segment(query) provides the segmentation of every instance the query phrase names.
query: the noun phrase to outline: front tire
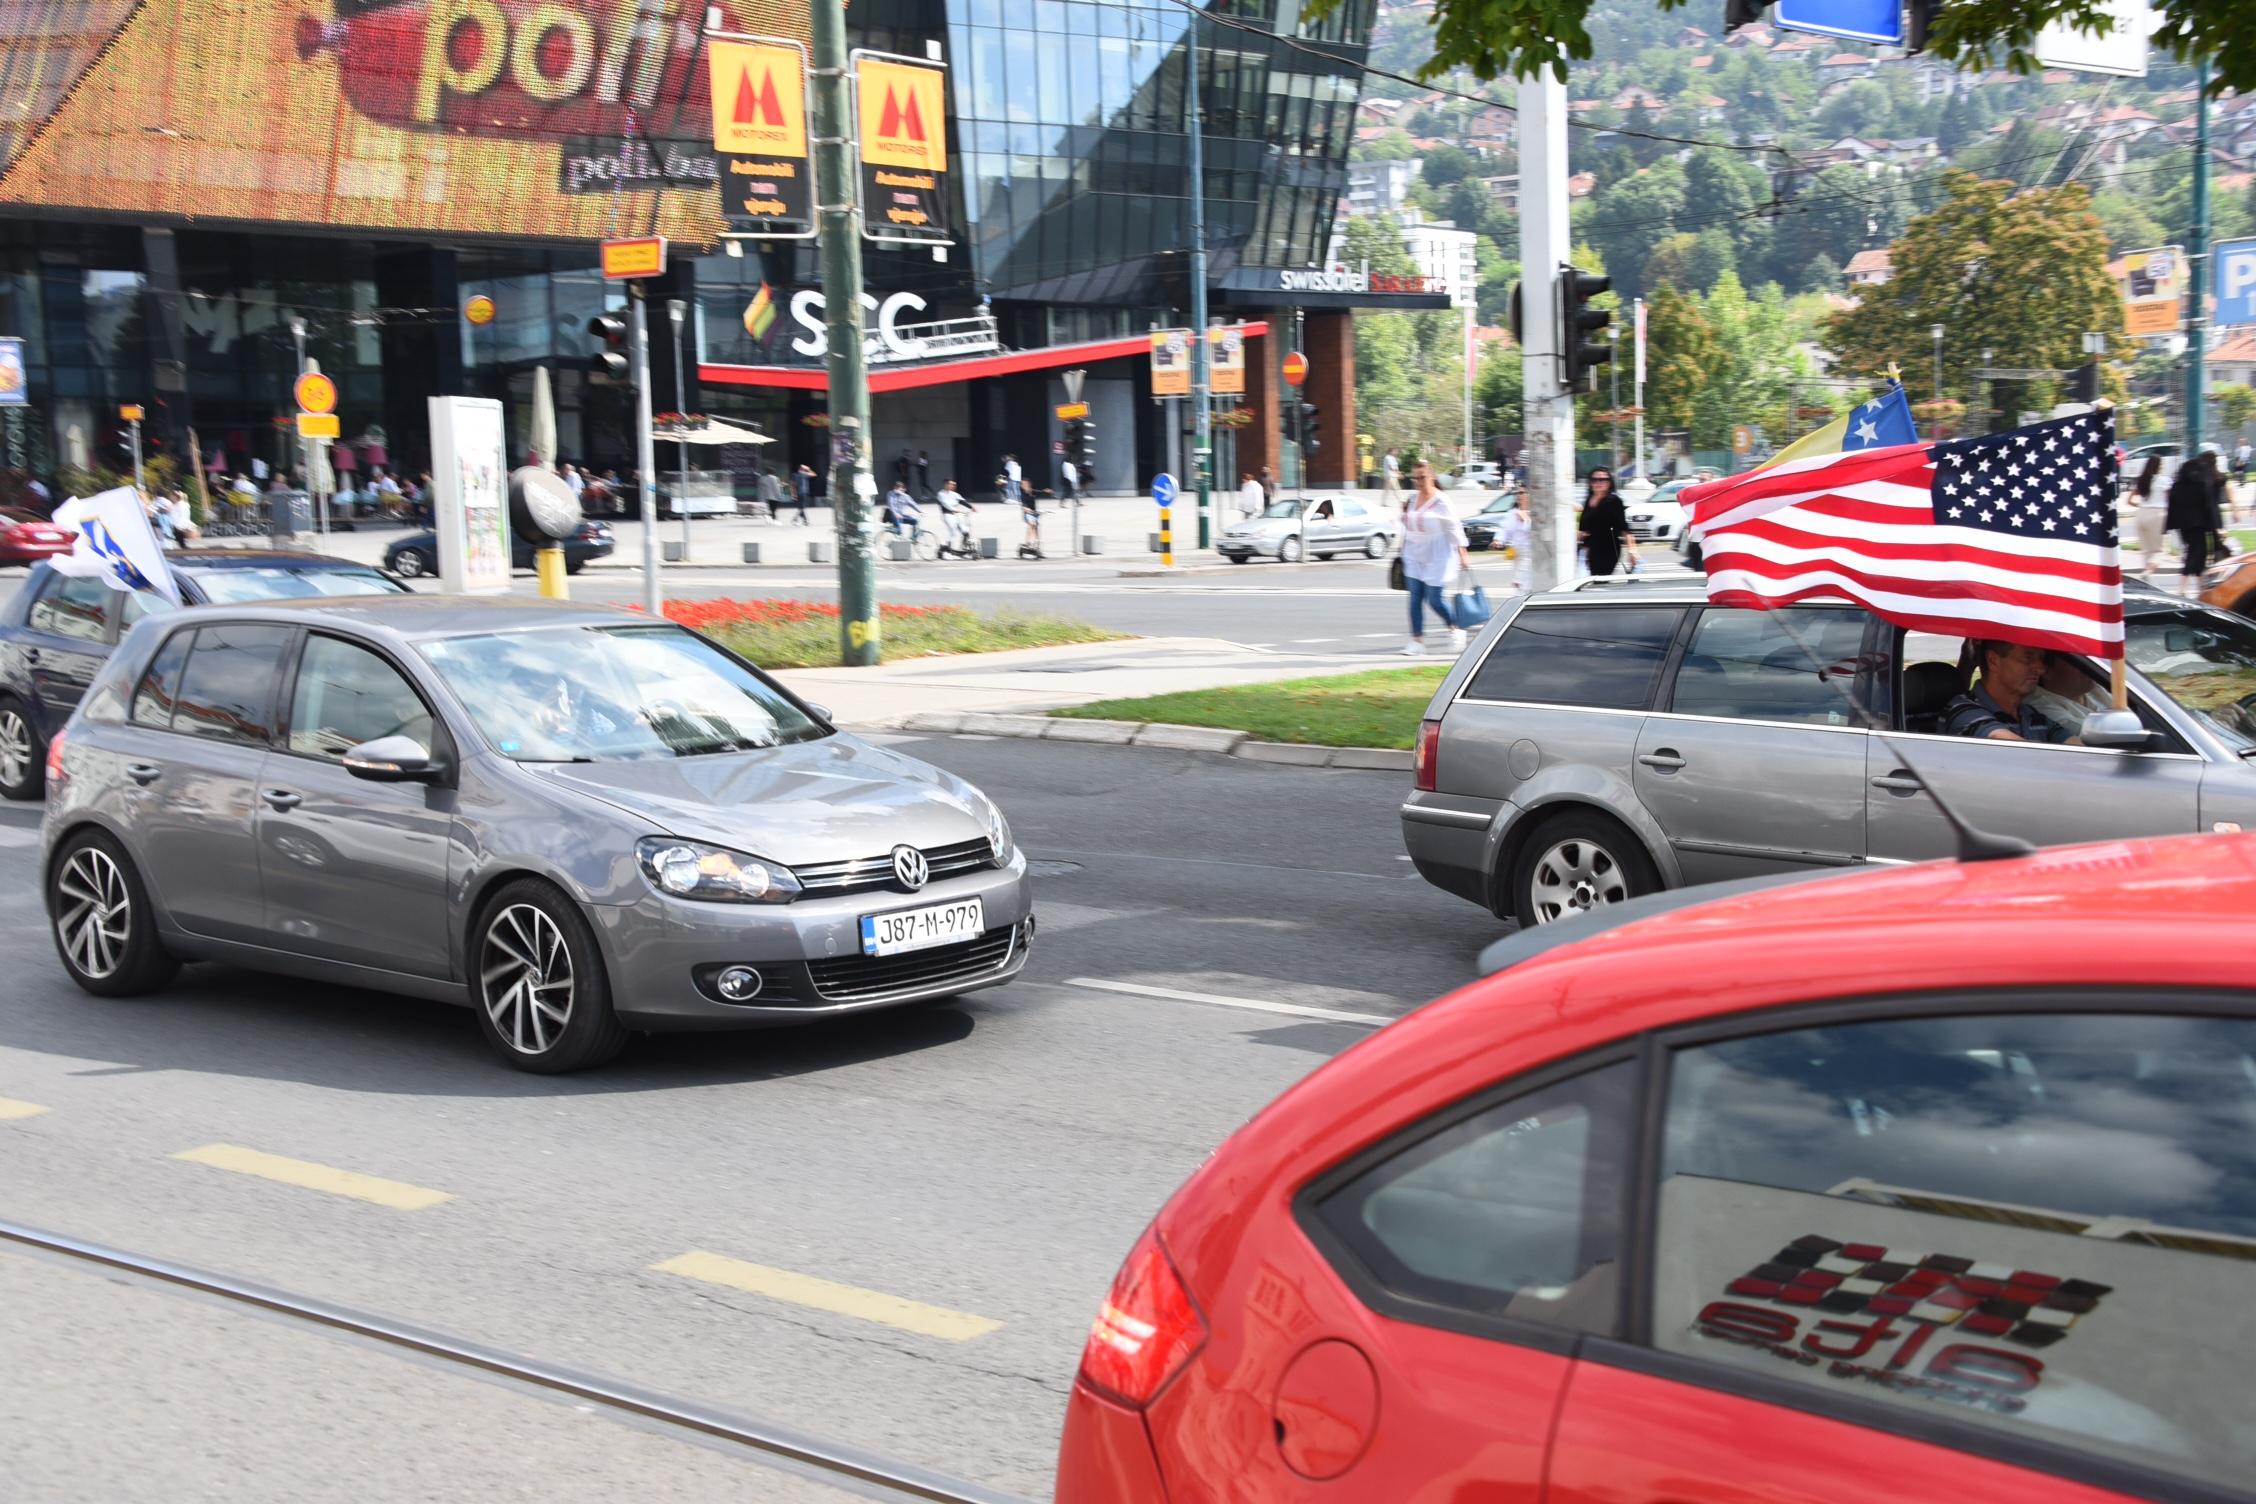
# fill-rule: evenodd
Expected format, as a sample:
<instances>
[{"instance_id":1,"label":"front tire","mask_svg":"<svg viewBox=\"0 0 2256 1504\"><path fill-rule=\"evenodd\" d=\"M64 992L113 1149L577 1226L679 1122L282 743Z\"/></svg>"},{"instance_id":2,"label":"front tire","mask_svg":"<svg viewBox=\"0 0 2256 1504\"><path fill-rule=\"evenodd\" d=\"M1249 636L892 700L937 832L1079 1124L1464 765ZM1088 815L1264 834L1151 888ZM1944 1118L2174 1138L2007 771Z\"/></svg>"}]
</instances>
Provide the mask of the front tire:
<instances>
[{"instance_id":1,"label":"front tire","mask_svg":"<svg viewBox=\"0 0 2256 1504\"><path fill-rule=\"evenodd\" d=\"M435 572L433 562L422 550L414 548L403 548L395 555L392 565L393 571L402 577L410 579L427 577Z\"/></svg>"},{"instance_id":2,"label":"front tire","mask_svg":"<svg viewBox=\"0 0 2256 1504\"><path fill-rule=\"evenodd\" d=\"M1287 538L1280 544L1279 557L1281 563L1292 564L1299 562L1302 557L1302 545L1298 538Z\"/></svg>"},{"instance_id":3,"label":"front tire","mask_svg":"<svg viewBox=\"0 0 2256 1504\"><path fill-rule=\"evenodd\" d=\"M575 905L544 881L524 879L506 884L487 901L471 934L469 987L482 1031L491 1047L511 1066L528 1072L558 1074L593 1067L616 1057L629 1035L614 1013L607 973L590 927Z\"/></svg>"},{"instance_id":4,"label":"front tire","mask_svg":"<svg viewBox=\"0 0 2256 1504\"><path fill-rule=\"evenodd\" d=\"M0 796L10 800L27 801L39 798L43 792L46 748L44 740L33 727L29 709L15 698L0 699Z\"/></svg>"},{"instance_id":5,"label":"front tire","mask_svg":"<svg viewBox=\"0 0 2256 1504\"><path fill-rule=\"evenodd\" d=\"M1386 536L1382 533L1374 533L1367 538L1363 550L1368 559L1376 560L1384 556L1388 547Z\"/></svg>"},{"instance_id":6,"label":"front tire","mask_svg":"<svg viewBox=\"0 0 2256 1504\"><path fill-rule=\"evenodd\" d=\"M1658 890L1659 876L1641 844L1625 827L1597 812L1576 810L1553 815L1531 832L1516 861L1511 886L1514 913L1523 925L1541 925L1619 903Z\"/></svg>"},{"instance_id":7,"label":"front tire","mask_svg":"<svg viewBox=\"0 0 2256 1504\"><path fill-rule=\"evenodd\" d=\"M142 994L162 986L177 972L179 962L163 949L156 933L154 911L137 870L119 842L104 832L89 829L68 838L56 854L47 881L47 901L51 933L66 971L81 989L96 996L121 997Z\"/></svg>"}]
</instances>

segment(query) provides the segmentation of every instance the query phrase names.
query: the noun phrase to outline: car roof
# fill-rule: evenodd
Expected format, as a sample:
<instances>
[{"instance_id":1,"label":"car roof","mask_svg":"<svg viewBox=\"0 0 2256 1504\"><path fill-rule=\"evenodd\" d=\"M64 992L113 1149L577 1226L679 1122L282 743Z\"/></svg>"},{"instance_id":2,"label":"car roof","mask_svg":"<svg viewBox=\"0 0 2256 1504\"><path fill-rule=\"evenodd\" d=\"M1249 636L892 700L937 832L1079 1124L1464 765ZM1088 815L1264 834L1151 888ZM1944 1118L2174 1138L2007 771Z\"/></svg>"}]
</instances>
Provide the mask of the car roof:
<instances>
[{"instance_id":1,"label":"car roof","mask_svg":"<svg viewBox=\"0 0 2256 1504\"><path fill-rule=\"evenodd\" d=\"M199 548L167 551L166 559L177 568L278 568L290 569L321 568L369 569L376 567L357 561L306 550L251 548Z\"/></svg>"},{"instance_id":2,"label":"car roof","mask_svg":"<svg viewBox=\"0 0 2256 1504\"><path fill-rule=\"evenodd\" d=\"M221 611L237 619L301 623L309 617L348 624L404 640L426 640L536 628L619 624L652 619L628 609L530 597L404 594L296 598L200 608L205 617Z\"/></svg>"},{"instance_id":3,"label":"car roof","mask_svg":"<svg viewBox=\"0 0 2256 1504\"><path fill-rule=\"evenodd\" d=\"M1599 602L1633 605L1707 604L1706 575L1687 569L1642 573L1636 575L1592 576L1571 581L1528 596L1530 608ZM2125 578L2123 588L2127 613L2135 616L2185 608L2206 609L2196 602L2136 578ZM1857 605L1843 596L1810 597L1794 604L1815 607Z\"/></svg>"}]
</instances>

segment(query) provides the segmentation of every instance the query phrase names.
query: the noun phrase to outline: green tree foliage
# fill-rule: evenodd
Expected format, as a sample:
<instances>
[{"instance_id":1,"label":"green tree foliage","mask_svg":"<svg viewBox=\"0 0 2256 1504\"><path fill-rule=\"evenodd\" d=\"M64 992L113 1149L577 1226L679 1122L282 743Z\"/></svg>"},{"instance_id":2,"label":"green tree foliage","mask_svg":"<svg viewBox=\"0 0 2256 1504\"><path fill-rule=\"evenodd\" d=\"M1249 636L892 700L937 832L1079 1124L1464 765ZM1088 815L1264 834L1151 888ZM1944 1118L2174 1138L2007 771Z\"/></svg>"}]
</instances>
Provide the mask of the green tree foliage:
<instances>
[{"instance_id":1,"label":"green tree foliage","mask_svg":"<svg viewBox=\"0 0 2256 1504\"><path fill-rule=\"evenodd\" d=\"M1379 437L1381 443L1446 447L1462 434L1463 316L1454 310L1411 313L1359 313L1355 319L1356 397L1359 426ZM1343 256L1351 265L1366 262L1375 273L1406 274L1417 269L1402 242L1400 226L1391 215L1351 217L1343 232Z\"/></svg>"},{"instance_id":2,"label":"green tree foliage","mask_svg":"<svg viewBox=\"0 0 2256 1504\"><path fill-rule=\"evenodd\" d=\"M1884 243L1901 229L1909 214L1902 185L1890 176L1869 176L1860 167L1843 163L1822 169L1805 187L1790 196L1775 225L1775 247L1770 267L1772 277L1791 292L1831 290L1838 277L1821 284L1814 280L1815 264L1822 256L1842 267L1858 250Z\"/></svg>"},{"instance_id":3,"label":"green tree foliage","mask_svg":"<svg viewBox=\"0 0 2256 1504\"><path fill-rule=\"evenodd\" d=\"M1682 429L1692 426L1694 399L1706 388L1710 372L1722 361L1716 333L1696 299L1664 283L1653 290L1647 307L1648 347L1645 399L1649 428Z\"/></svg>"},{"instance_id":4,"label":"green tree foliage","mask_svg":"<svg viewBox=\"0 0 2256 1504\"><path fill-rule=\"evenodd\" d=\"M1436 190L1443 190L1464 180L1475 164L1475 160L1466 150L1453 146L1442 146L1428 153L1421 164L1420 175L1425 183Z\"/></svg>"},{"instance_id":5,"label":"green tree foliage","mask_svg":"<svg viewBox=\"0 0 2256 1504\"><path fill-rule=\"evenodd\" d=\"M2256 419L2256 389L2246 384L2231 384L2218 387L2210 396L2219 425L2227 435L2237 435L2252 419Z\"/></svg>"},{"instance_id":6,"label":"green tree foliage","mask_svg":"<svg viewBox=\"0 0 2256 1504\"><path fill-rule=\"evenodd\" d=\"M1827 319L1827 339L1843 371L1868 376L1895 361L1913 362L1932 348L1931 325L1945 325L1945 393L1967 391L1968 372L1987 348L2007 367L2066 368L2081 361L2081 336L2085 331L2120 332L2122 304L2106 270L2107 237L2082 185L2026 191L2016 196L2011 184L1953 171L1942 207L1913 221L1892 248L1893 280L1868 291L1860 304ZM2050 394L2026 393L2033 404Z\"/></svg>"},{"instance_id":7,"label":"green tree foliage","mask_svg":"<svg viewBox=\"0 0 2256 1504\"><path fill-rule=\"evenodd\" d=\"M1641 295L1645 287L1644 266L1653 245L1670 234L1688 206L1685 169L1666 161L1596 193L1582 234L1609 267L1617 291L1627 298Z\"/></svg>"},{"instance_id":8,"label":"green tree foliage","mask_svg":"<svg viewBox=\"0 0 2256 1504\"><path fill-rule=\"evenodd\" d=\"M1874 79L1862 79L1845 86L1820 106L1816 117L1820 131L1829 138L1878 134L1894 115L1895 107L1886 85Z\"/></svg>"}]
</instances>

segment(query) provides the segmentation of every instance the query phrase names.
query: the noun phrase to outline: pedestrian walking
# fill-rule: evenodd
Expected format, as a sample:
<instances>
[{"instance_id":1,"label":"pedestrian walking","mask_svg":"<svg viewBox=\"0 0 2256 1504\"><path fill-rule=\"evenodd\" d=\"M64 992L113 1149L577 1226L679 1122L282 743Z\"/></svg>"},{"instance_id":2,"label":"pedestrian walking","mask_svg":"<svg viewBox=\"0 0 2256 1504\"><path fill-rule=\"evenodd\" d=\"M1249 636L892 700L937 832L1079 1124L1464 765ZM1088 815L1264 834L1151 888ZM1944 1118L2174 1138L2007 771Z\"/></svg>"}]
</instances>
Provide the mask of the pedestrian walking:
<instances>
[{"instance_id":1,"label":"pedestrian walking","mask_svg":"<svg viewBox=\"0 0 2256 1504\"><path fill-rule=\"evenodd\" d=\"M1470 573L1470 555L1463 526L1446 497L1437 489L1431 464L1421 459L1412 466L1413 493L1403 511L1403 540L1401 552L1405 587L1408 591L1409 635L1402 656L1424 656L1424 614L1428 605L1450 630L1450 649L1453 654L1464 650L1467 635L1454 619L1448 604L1449 589L1460 570Z\"/></svg>"},{"instance_id":2,"label":"pedestrian walking","mask_svg":"<svg viewBox=\"0 0 2256 1504\"><path fill-rule=\"evenodd\" d=\"M1637 561L1633 535L1629 528L1623 503L1615 489L1612 471L1598 466L1588 473L1586 498L1578 527L1578 542L1585 554L1587 572L1594 576L1612 575L1626 558L1634 572Z\"/></svg>"},{"instance_id":3,"label":"pedestrian walking","mask_svg":"<svg viewBox=\"0 0 2256 1504\"><path fill-rule=\"evenodd\" d=\"M919 496L927 496L932 494L929 478L930 461L927 451L919 448L915 462L916 491Z\"/></svg>"},{"instance_id":4,"label":"pedestrian walking","mask_svg":"<svg viewBox=\"0 0 2256 1504\"><path fill-rule=\"evenodd\" d=\"M813 495L816 476L812 468L804 462L797 466L793 479L793 486L796 509L794 525L805 526L810 525L807 513Z\"/></svg>"},{"instance_id":5,"label":"pedestrian walking","mask_svg":"<svg viewBox=\"0 0 2256 1504\"><path fill-rule=\"evenodd\" d=\"M2213 546L2220 557L2225 551L2221 535L2224 524L2222 512L2223 480L2214 451L2204 451L2181 466L2169 490L2166 505L2166 526L2178 535L2182 549L2180 589L2182 594L2196 597L2200 592L2200 578L2209 563Z\"/></svg>"},{"instance_id":6,"label":"pedestrian walking","mask_svg":"<svg viewBox=\"0 0 2256 1504\"><path fill-rule=\"evenodd\" d=\"M2150 575L2158 569L2166 522L2166 492L2159 481L2165 458L2159 453L2151 454L2131 488L2139 501L2134 514L2134 523L2141 553L2141 570Z\"/></svg>"},{"instance_id":7,"label":"pedestrian walking","mask_svg":"<svg viewBox=\"0 0 2256 1504\"><path fill-rule=\"evenodd\" d=\"M781 480L771 468L761 463L758 467L758 493L768 521L780 520L784 494Z\"/></svg>"},{"instance_id":8,"label":"pedestrian walking","mask_svg":"<svg viewBox=\"0 0 2256 1504\"><path fill-rule=\"evenodd\" d=\"M1265 465L1260 468L1258 476L1260 486L1263 493L1265 503L1275 499L1275 480L1270 466Z\"/></svg>"},{"instance_id":9,"label":"pedestrian walking","mask_svg":"<svg viewBox=\"0 0 2256 1504\"><path fill-rule=\"evenodd\" d=\"M1515 508L1506 514L1496 534L1496 542L1508 552L1514 570L1514 587L1517 592L1526 594L1532 587L1532 515L1528 507L1527 494L1524 489L1517 492Z\"/></svg>"},{"instance_id":10,"label":"pedestrian walking","mask_svg":"<svg viewBox=\"0 0 2256 1504\"><path fill-rule=\"evenodd\" d=\"M1015 454L1006 453L1004 460L1004 493L1006 501L1023 502L1027 499L1023 487L1023 471Z\"/></svg>"},{"instance_id":11,"label":"pedestrian walking","mask_svg":"<svg viewBox=\"0 0 2256 1504\"><path fill-rule=\"evenodd\" d=\"M909 448L904 446L900 451L894 463L896 485L905 489L910 485L914 467L913 457Z\"/></svg>"},{"instance_id":12,"label":"pedestrian walking","mask_svg":"<svg viewBox=\"0 0 2256 1504\"><path fill-rule=\"evenodd\" d=\"M1239 489L1238 511L1240 518L1249 520L1259 516L1266 510L1266 495L1260 483L1251 471L1241 471L1241 483Z\"/></svg>"},{"instance_id":13,"label":"pedestrian walking","mask_svg":"<svg viewBox=\"0 0 2256 1504\"><path fill-rule=\"evenodd\" d=\"M1402 492L1400 480L1400 461L1397 451L1390 447L1383 457L1382 466L1382 500L1398 511L1402 500Z\"/></svg>"},{"instance_id":14,"label":"pedestrian walking","mask_svg":"<svg viewBox=\"0 0 2256 1504\"><path fill-rule=\"evenodd\" d=\"M1061 499L1070 502L1079 499L1079 470L1072 458L1066 458L1061 464L1062 486Z\"/></svg>"}]
</instances>

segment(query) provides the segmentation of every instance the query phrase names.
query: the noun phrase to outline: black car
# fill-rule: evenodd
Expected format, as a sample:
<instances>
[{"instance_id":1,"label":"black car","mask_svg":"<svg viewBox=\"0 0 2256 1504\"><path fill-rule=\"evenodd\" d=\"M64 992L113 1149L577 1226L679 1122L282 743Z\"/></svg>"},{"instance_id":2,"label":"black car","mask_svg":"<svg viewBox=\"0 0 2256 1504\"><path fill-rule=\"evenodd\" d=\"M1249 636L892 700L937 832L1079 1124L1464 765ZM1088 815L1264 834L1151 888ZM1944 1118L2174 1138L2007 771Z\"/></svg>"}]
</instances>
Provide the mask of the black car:
<instances>
[{"instance_id":1,"label":"black car","mask_svg":"<svg viewBox=\"0 0 2256 1504\"><path fill-rule=\"evenodd\" d=\"M1506 518L1518 508L1519 498L1517 490L1508 490L1495 496L1478 512L1462 519L1468 546L1470 550L1488 550L1496 546L1496 540Z\"/></svg>"},{"instance_id":2,"label":"black car","mask_svg":"<svg viewBox=\"0 0 2256 1504\"><path fill-rule=\"evenodd\" d=\"M404 578L420 578L439 574L437 534L427 530L403 536L388 547L384 556L384 567ZM590 519L582 522L575 536L563 541L567 574L577 574L590 560L609 556L614 550L614 537L610 526ZM512 532L512 566L520 570L536 569L535 553L540 544Z\"/></svg>"},{"instance_id":3,"label":"black car","mask_svg":"<svg viewBox=\"0 0 2256 1504\"><path fill-rule=\"evenodd\" d=\"M174 609L148 592L117 592L99 578L65 576L43 561L33 566L21 589L0 610L0 796L18 800L37 798L43 790L46 746L54 731L62 726L125 630L149 612ZM406 587L374 566L308 552L204 548L166 555L185 604L234 604L277 598L405 593Z\"/></svg>"}]
</instances>

